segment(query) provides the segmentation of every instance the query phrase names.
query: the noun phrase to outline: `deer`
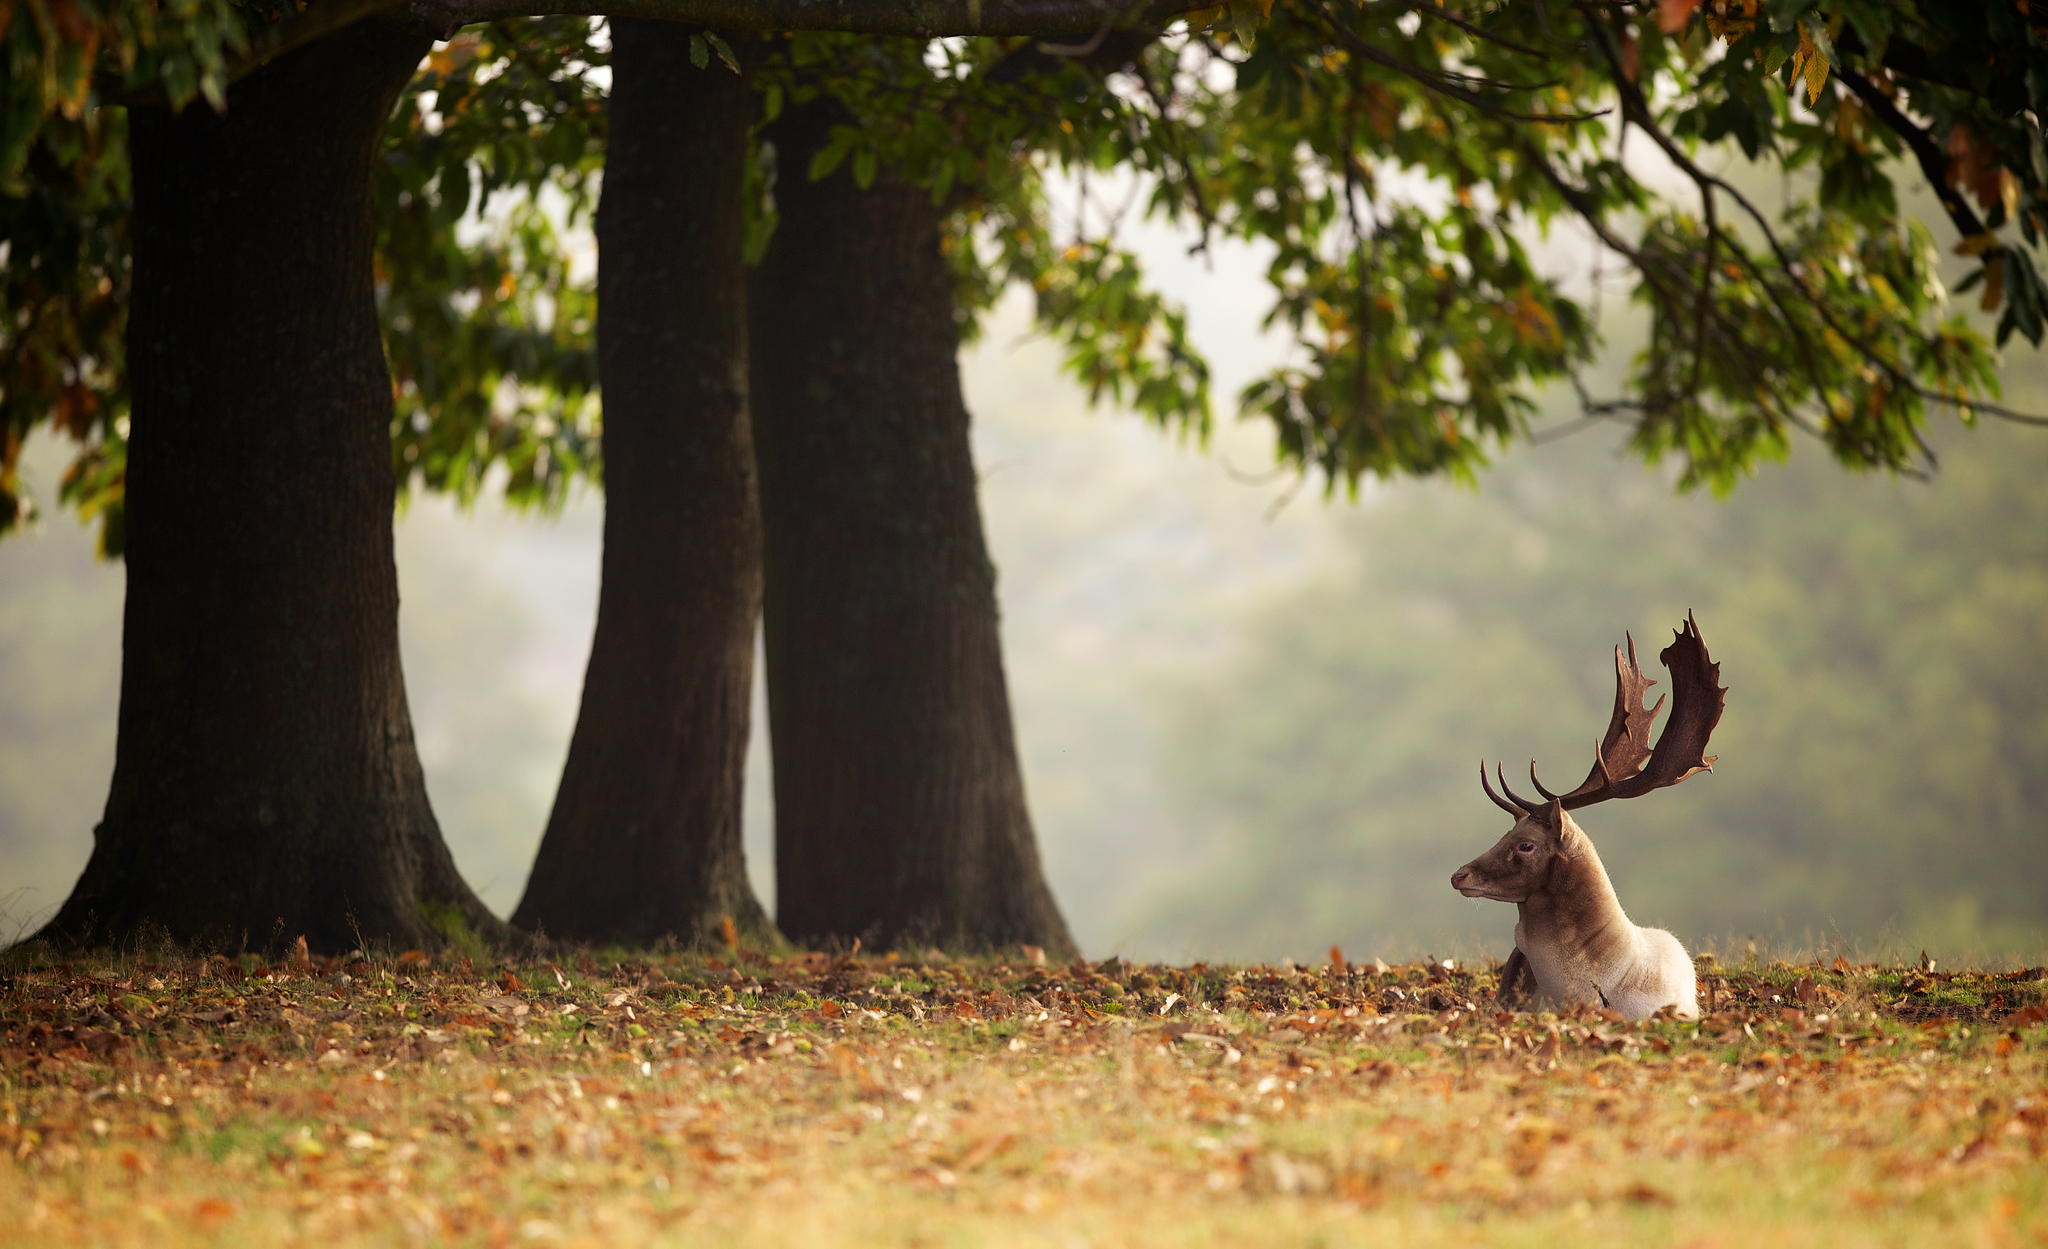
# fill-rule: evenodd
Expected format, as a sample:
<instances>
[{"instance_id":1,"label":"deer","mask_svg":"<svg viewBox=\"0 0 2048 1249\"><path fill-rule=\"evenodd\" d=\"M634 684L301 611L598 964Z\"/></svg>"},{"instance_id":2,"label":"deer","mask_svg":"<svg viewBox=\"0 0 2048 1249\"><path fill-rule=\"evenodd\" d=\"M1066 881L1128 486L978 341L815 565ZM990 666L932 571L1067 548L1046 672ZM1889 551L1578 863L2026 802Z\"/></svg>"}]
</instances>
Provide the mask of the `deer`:
<instances>
[{"instance_id":1,"label":"deer","mask_svg":"<svg viewBox=\"0 0 2048 1249\"><path fill-rule=\"evenodd\" d=\"M1500 765L1494 765L1502 793L1495 793L1482 760L1479 779L1488 797L1514 818L1514 824L1489 851L1453 872L1450 883L1462 896L1515 903L1519 912L1514 949L1500 971L1500 995L1503 1003L1520 1003L1532 981L1537 999L1556 1007L1601 1006L1638 1020L1668 1007L1679 1018L1698 1018L1697 983L1692 961L1677 938L1665 930L1640 927L1627 917L1591 840L1570 813L1609 799L1634 798L1710 770L1718 757L1702 753L1723 712L1726 690L1719 686L1719 664L1712 661L1691 612L1659 659L1671 676L1671 714L1653 748L1650 726L1667 698L1645 708L1641 702L1652 684L1637 664L1633 635L1626 634L1627 650L1615 647L1616 693L1611 720L1585 781L1567 793L1553 793L1538 779L1533 759L1529 777L1542 801L1531 801L1513 792Z\"/></svg>"}]
</instances>

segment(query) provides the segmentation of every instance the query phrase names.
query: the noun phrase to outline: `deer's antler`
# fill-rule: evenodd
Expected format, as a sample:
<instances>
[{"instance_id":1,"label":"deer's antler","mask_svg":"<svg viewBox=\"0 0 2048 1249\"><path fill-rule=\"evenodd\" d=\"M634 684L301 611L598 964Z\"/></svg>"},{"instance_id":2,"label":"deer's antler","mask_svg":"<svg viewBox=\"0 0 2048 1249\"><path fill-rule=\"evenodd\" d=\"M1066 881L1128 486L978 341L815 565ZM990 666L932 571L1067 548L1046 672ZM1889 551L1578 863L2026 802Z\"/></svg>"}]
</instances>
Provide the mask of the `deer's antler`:
<instances>
[{"instance_id":1,"label":"deer's antler","mask_svg":"<svg viewBox=\"0 0 2048 1249\"><path fill-rule=\"evenodd\" d=\"M1702 753L1722 713L1726 691L1719 686L1719 664L1712 662L1691 612L1671 643L1658 657L1672 675L1672 712L1653 748L1650 737L1652 722L1667 700L1663 696L1647 708L1642 702L1654 681L1641 674L1631 634L1627 636L1627 649L1615 648L1616 696L1610 723L1597 747L1594 764L1581 784L1563 795L1552 792L1539 780L1532 760L1530 778L1544 800L1559 802L1564 809L1575 810L1609 799L1636 797L1651 790L1676 784L1699 771L1710 770L1716 758ZM1513 815L1525 815L1544 804L1526 801L1510 789L1499 772L1504 798L1494 792L1481 765L1481 782L1491 800Z\"/></svg>"},{"instance_id":2,"label":"deer's antler","mask_svg":"<svg viewBox=\"0 0 2048 1249\"><path fill-rule=\"evenodd\" d=\"M1518 817L1529 814L1543 804L1530 802L1514 793L1505 780L1504 771L1497 764L1497 773L1500 777L1501 789L1507 793L1506 798L1495 792L1485 770L1485 764L1482 759L1479 766L1479 773L1482 785L1488 797L1503 810Z\"/></svg>"},{"instance_id":3,"label":"deer's antler","mask_svg":"<svg viewBox=\"0 0 2048 1249\"><path fill-rule=\"evenodd\" d=\"M1626 653L1620 646L1615 648L1616 691L1610 723L1601 741L1597 744L1595 761L1581 784L1562 796L1552 793L1537 779L1532 761L1531 780L1547 800L1562 800L1570 810L1584 804L1575 800L1597 792L1622 779L1638 774L1652 754L1651 725L1667 699L1662 695L1654 705L1643 706L1649 687L1657 683L1642 673L1636 655L1632 634L1625 633Z\"/></svg>"},{"instance_id":4,"label":"deer's antler","mask_svg":"<svg viewBox=\"0 0 2048 1249\"><path fill-rule=\"evenodd\" d=\"M1650 683L1635 666L1632 641L1627 662L1617 653L1617 696L1615 713L1591 772L1579 787L1558 799L1566 810L1575 810L1609 799L1629 798L1679 783L1698 772L1710 770L1716 758L1703 752L1723 712L1726 692L1719 684L1719 665L1712 661L1691 612L1659 659L1672 677L1671 713L1653 749L1649 745L1649 725L1665 699L1645 710L1639 704Z\"/></svg>"}]
</instances>

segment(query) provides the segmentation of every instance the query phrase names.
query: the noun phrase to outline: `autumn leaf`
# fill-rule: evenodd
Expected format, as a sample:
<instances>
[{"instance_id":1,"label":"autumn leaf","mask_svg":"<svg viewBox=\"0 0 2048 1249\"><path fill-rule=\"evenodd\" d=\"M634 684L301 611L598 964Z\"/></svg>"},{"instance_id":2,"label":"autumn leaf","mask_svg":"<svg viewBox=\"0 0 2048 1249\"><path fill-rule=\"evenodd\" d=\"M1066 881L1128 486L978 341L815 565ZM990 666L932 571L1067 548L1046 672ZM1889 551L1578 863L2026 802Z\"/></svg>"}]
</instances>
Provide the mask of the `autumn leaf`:
<instances>
[{"instance_id":1,"label":"autumn leaf","mask_svg":"<svg viewBox=\"0 0 2048 1249\"><path fill-rule=\"evenodd\" d=\"M1949 162L1947 181L1950 188L1970 193L1987 213L2004 198L2003 179L1998 153L1992 149L1967 125L1957 124L1950 129L1944 143Z\"/></svg>"},{"instance_id":2,"label":"autumn leaf","mask_svg":"<svg viewBox=\"0 0 2048 1249\"><path fill-rule=\"evenodd\" d=\"M1979 305L1981 310L1987 312L1995 311L2003 305L2005 278L2005 253L2001 250L1986 256L1984 263L1984 283Z\"/></svg>"},{"instance_id":3,"label":"autumn leaf","mask_svg":"<svg viewBox=\"0 0 2048 1249\"><path fill-rule=\"evenodd\" d=\"M1398 130L1401 111L1400 101L1392 91L1378 83L1368 83L1362 91L1367 122L1375 136L1382 141L1391 140Z\"/></svg>"},{"instance_id":4,"label":"autumn leaf","mask_svg":"<svg viewBox=\"0 0 2048 1249\"><path fill-rule=\"evenodd\" d=\"M1686 27L1699 4L1699 0L1659 0L1657 22L1659 30L1666 35L1677 34Z\"/></svg>"},{"instance_id":5,"label":"autumn leaf","mask_svg":"<svg viewBox=\"0 0 2048 1249\"><path fill-rule=\"evenodd\" d=\"M1829 60L1815 39L1809 22L1803 21L1798 26L1799 44L1792 61L1792 74L1795 82L1803 78L1806 85L1809 105L1817 102L1830 70Z\"/></svg>"}]
</instances>

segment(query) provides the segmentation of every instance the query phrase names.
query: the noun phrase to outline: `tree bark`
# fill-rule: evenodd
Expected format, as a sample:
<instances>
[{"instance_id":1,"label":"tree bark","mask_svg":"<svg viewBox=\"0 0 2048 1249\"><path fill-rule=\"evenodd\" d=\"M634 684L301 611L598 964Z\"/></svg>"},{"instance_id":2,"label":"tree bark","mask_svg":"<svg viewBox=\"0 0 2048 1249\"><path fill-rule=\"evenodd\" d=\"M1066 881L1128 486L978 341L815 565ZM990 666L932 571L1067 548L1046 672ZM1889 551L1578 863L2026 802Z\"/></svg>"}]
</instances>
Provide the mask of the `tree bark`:
<instances>
[{"instance_id":1,"label":"tree bark","mask_svg":"<svg viewBox=\"0 0 2048 1249\"><path fill-rule=\"evenodd\" d=\"M958 369L953 279L941 250L942 216L925 191L883 174L865 193L843 174L813 184L805 174L832 121L828 103L791 111L775 124L777 233L751 284L755 426L765 535L766 637L776 820L777 919L784 932L804 942L927 943L979 949L1030 942L1062 954L1073 945L1043 877L1020 778L1000 654L993 568L985 548Z\"/></svg>"},{"instance_id":2,"label":"tree bark","mask_svg":"<svg viewBox=\"0 0 2048 1249\"><path fill-rule=\"evenodd\" d=\"M553 812L514 924L572 940L634 942L715 937L728 916L743 931L763 933L770 927L747 879L741 840L742 783L749 722L754 632L761 602L760 539L747 403L743 188L752 107L742 79L721 65L691 66L687 27L619 19L612 24L614 73L605 177L599 213L599 369L603 396L606 510L600 603L578 722Z\"/></svg>"},{"instance_id":3,"label":"tree bark","mask_svg":"<svg viewBox=\"0 0 2048 1249\"><path fill-rule=\"evenodd\" d=\"M371 160L390 106L429 44L426 35L379 22L360 24L282 59L234 87L224 115L195 104L177 115L144 108L132 112L134 295L127 335L134 410L127 473L127 590L116 761L105 814L81 880L42 936L67 944L123 943L160 937L193 944L269 947L303 936L314 949L343 950L364 943L427 947L505 933L459 876L430 810L413 738L399 657L392 535L391 392L378 332L372 277Z\"/></svg>"}]
</instances>

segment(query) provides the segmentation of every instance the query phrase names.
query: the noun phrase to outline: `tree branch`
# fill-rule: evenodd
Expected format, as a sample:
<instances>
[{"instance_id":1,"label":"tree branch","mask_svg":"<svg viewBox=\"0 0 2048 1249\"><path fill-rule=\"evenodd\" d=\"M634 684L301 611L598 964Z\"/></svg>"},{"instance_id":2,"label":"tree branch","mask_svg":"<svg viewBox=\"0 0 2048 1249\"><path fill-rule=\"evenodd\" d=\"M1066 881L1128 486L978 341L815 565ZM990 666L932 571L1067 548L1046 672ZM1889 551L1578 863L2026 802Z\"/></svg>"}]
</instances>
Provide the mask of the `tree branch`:
<instances>
[{"instance_id":1,"label":"tree branch","mask_svg":"<svg viewBox=\"0 0 2048 1249\"><path fill-rule=\"evenodd\" d=\"M1098 41L1111 32L1135 28L1157 30L1192 11L1206 7L1205 0L325 0L260 32L245 52L231 60L223 77L229 85L281 56L362 20L383 19L415 24L445 39L464 26L523 17L582 15L682 22L727 32L831 31L930 38L946 36L1010 36ZM119 99L126 106L167 104L161 85Z\"/></svg>"},{"instance_id":2,"label":"tree branch","mask_svg":"<svg viewBox=\"0 0 2048 1249\"><path fill-rule=\"evenodd\" d=\"M1528 91L1538 89L1546 84L1515 85L1501 84L1459 72L1442 70L1413 64L1374 46L1329 12L1319 3L1312 8L1323 28L1340 42L1354 55L1407 77L1432 92L1459 100L1491 116L1512 120L1550 124L1576 124L1606 116L1607 110L1573 114L1533 113L1506 109L1482 90L1505 91Z\"/></svg>"},{"instance_id":3,"label":"tree branch","mask_svg":"<svg viewBox=\"0 0 2048 1249\"><path fill-rule=\"evenodd\" d=\"M1206 6L1198 0L823 0L405 0L406 11L419 20L448 23L450 28L509 17L581 14L688 22L721 30L764 32L807 30L922 37L981 35L1089 39L1104 28L1163 27L1175 18Z\"/></svg>"},{"instance_id":4,"label":"tree branch","mask_svg":"<svg viewBox=\"0 0 2048 1249\"><path fill-rule=\"evenodd\" d=\"M1520 54L1543 60L1551 60L1553 53L1506 39L1461 16L1427 0L1400 0L1405 7L1450 25L1477 39Z\"/></svg>"},{"instance_id":5,"label":"tree branch","mask_svg":"<svg viewBox=\"0 0 2048 1249\"><path fill-rule=\"evenodd\" d=\"M1944 209L1963 238L1987 233L1987 227L1949 183L1950 161L1928 132L1906 115L1870 81L1854 70L1838 64L1832 67L1834 73L1878 120L1903 140L1912 152Z\"/></svg>"}]
</instances>

